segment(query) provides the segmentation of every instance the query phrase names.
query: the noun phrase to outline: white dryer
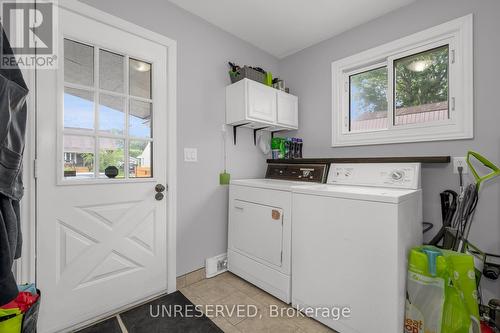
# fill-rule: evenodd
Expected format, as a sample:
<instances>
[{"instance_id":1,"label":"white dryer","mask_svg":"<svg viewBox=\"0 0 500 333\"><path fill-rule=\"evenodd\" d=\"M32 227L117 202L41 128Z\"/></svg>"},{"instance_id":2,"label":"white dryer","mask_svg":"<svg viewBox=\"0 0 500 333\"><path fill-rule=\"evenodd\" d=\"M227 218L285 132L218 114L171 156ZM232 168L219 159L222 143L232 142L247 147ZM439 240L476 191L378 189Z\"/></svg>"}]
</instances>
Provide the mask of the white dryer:
<instances>
[{"instance_id":1,"label":"white dryer","mask_svg":"<svg viewBox=\"0 0 500 333\"><path fill-rule=\"evenodd\" d=\"M325 307L338 309L346 307L350 309L350 316L336 320L334 315L316 311L314 318L341 333L366 333L370 332L399 333L403 332L407 255L409 248L422 244L422 211L420 183L420 163L402 164L331 164L327 184L294 187L292 197L292 304L302 309L309 307L316 309Z\"/></svg>"},{"instance_id":2,"label":"white dryer","mask_svg":"<svg viewBox=\"0 0 500 333\"><path fill-rule=\"evenodd\" d=\"M267 170L265 179L251 179L231 181L229 195L228 257L228 270L248 281L287 303L291 303L291 230L292 212L291 205L292 201L291 188L296 185L311 183L322 183L326 180L327 164L302 165L296 164L269 164Z\"/></svg>"}]
</instances>

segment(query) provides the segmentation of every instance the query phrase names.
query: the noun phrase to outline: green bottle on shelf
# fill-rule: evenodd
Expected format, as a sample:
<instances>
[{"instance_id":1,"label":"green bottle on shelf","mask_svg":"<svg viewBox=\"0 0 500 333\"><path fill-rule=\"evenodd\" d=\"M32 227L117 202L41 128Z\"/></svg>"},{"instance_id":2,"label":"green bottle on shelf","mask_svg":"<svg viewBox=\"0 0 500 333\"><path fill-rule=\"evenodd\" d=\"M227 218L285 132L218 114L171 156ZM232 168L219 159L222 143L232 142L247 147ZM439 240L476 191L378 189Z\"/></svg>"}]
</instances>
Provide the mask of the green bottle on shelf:
<instances>
[{"instance_id":1,"label":"green bottle on shelf","mask_svg":"<svg viewBox=\"0 0 500 333\"><path fill-rule=\"evenodd\" d=\"M266 79L265 84L269 86L272 86L272 79L273 81L272 73L270 72L266 72Z\"/></svg>"},{"instance_id":2,"label":"green bottle on shelf","mask_svg":"<svg viewBox=\"0 0 500 333\"><path fill-rule=\"evenodd\" d=\"M271 145L272 159L279 159L280 153L280 146L281 142L280 138L276 137L271 139Z\"/></svg>"},{"instance_id":3,"label":"green bottle on shelf","mask_svg":"<svg viewBox=\"0 0 500 333\"><path fill-rule=\"evenodd\" d=\"M286 138L278 138L280 139L280 143L279 159L284 159L286 155L287 151L286 142Z\"/></svg>"}]
</instances>

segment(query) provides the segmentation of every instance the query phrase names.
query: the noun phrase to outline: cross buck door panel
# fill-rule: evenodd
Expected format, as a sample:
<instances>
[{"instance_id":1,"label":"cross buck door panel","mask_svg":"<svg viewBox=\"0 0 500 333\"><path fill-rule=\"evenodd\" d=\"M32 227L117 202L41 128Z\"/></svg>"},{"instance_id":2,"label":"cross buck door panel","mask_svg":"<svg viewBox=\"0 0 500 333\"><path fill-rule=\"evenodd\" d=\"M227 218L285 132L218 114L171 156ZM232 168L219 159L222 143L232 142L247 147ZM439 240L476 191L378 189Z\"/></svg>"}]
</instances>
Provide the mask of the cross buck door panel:
<instances>
[{"instance_id":1,"label":"cross buck door panel","mask_svg":"<svg viewBox=\"0 0 500 333\"><path fill-rule=\"evenodd\" d=\"M60 8L60 61L58 71L38 70L38 112L37 247L37 283L44 293L39 325L40 333L62 330L103 315L167 290L167 222L166 191L156 188L157 184L166 185L167 163L167 97L167 51L166 47L103 23Z\"/></svg>"}]
</instances>

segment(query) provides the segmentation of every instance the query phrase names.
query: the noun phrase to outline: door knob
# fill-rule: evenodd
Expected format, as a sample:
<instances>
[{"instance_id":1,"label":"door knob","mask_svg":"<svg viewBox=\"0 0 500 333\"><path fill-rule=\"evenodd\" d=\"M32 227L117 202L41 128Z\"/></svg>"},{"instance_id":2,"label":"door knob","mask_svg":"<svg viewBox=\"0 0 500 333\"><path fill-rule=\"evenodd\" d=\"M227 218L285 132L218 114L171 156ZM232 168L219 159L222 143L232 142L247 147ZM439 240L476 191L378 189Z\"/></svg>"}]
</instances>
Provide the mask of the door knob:
<instances>
[{"instance_id":1,"label":"door knob","mask_svg":"<svg viewBox=\"0 0 500 333\"><path fill-rule=\"evenodd\" d=\"M166 189L166 187L165 186L161 184L157 184L155 187L155 191L158 193L164 192Z\"/></svg>"},{"instance_id":2,"label":"door knob","mask_svg":"<svg viewBox=\"0 0 500 333\"><path fill-rule=\"evenodd\" d=\"M161 201L164 197L164 194L160 192L159 192L155 194L155 198L157 201Z\"/></svg>"}]
</instances>

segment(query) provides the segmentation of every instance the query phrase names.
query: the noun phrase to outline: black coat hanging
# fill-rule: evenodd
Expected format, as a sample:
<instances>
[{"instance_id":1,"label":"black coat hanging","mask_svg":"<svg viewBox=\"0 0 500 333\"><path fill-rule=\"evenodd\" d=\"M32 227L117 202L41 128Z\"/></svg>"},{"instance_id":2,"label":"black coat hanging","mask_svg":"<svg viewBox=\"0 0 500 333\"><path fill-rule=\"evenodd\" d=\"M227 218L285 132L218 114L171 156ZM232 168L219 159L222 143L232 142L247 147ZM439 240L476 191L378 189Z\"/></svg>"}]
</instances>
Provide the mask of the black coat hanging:
<instances>
[{"instance_id":1,"label":"black coat hanging","mask_svg":"<svg viewBox=\"0 0 500 333\"><path fill-rule=\"evenodd\" d=\"M17 296L18 292L17 284L12 272L13 261L21 256L22 241L19 202L23 195L22 172L22 164L25 141L27 111L26 100L28 89L23 79L22 73L18 67L13 68L0 66L0 306L9 302ZM2 56L12 56L13 52L3 28L1 26L2 34Z\"/></svg>"}]
</instances>

